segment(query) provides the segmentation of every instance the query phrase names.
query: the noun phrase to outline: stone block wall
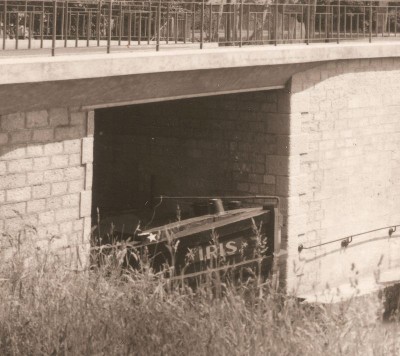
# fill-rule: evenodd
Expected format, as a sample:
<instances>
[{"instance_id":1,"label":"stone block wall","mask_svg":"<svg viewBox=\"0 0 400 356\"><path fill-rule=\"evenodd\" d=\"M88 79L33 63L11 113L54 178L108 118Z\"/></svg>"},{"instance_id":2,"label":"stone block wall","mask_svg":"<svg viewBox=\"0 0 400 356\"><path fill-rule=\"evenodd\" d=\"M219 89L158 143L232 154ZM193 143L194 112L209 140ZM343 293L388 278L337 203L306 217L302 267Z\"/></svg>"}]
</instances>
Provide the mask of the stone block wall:
<instances>
[{"instance_id":1,"label":"stone block wall","mask_svg":"<svg viewBox=\"0 0 400 356\"><path fill-rule=\"evenodd\" d=\"M346 249L342 248L341 241L311 249L305 249L299 254L297 250L300 243L305 247L321 244L332 240L394 224L400 224L400 95L400 59L374 59L332 62L295 75L288 87L290 91L290 106L292 125L289 169L288 196L289 201L288 212L288 285L290 290L296 290L299 294L347 284L351 276L372 281L388 272L398 270L400 263L399 243L395 237L388 239L388 229L353 238L353 242Z\"/></svg>"},{"instance_id":2,"label":"stone block wall","mask_svg":"<svg viewBox=\"0 0 400 356\"><path fill-rule=\"evenodd\" d=\"M86 260L91 226L91 199L94 119L93 112L81 111L77 108L54 108L56 109L11 114L0 116L0 256L6 255L10 249L10 244L16 242L17 236L21 237L19 243L33 242L35 246L46 246L50 243L53 250L65 256L82 251L80 258L83 266Z\"/></svg>"}]
</instances>

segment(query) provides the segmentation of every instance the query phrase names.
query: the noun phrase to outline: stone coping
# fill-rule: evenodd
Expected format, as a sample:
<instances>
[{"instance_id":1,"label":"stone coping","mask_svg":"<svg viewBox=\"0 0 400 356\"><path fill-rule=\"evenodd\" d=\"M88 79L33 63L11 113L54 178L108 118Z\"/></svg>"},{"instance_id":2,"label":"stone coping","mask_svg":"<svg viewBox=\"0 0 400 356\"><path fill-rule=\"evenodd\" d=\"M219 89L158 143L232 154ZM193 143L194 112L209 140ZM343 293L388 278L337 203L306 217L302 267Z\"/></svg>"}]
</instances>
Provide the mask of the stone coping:
<instances>
[{"instance_id":1,"label":"stone coping","mask_svg":"<svg viewBox=\"0 0 400 356\"><path fill-rule=\"evenodd\" d=\"M105 54L79 54L51 57L32 57L28 56L14 57L5 56L0 61L0 85L11 84L69 80L131 75L138 74L172 72L229 68L263 66L272 66L286 64L310 63L343 60L400 57L400 41L383 41L369 44L365 42L310 44L296 44L272 46L248 46L240 48L210 48L201 50L197 49L176 49L158 52L140 51Z\"/></svg>"}]
</instances>

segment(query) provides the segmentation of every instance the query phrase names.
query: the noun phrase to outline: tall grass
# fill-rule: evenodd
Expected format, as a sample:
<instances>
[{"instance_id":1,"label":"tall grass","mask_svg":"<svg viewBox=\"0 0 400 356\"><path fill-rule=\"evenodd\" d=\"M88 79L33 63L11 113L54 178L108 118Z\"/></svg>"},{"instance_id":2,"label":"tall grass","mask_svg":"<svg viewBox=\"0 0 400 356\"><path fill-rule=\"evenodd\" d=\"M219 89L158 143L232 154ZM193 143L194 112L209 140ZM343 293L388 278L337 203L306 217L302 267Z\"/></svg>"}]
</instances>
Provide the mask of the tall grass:
<instances>
[{"instance_id":1,"label":"tall grass","mask_svg":"<svg viewBox=\"0 0 400 356\"><path fill-rule=\"evenodd\" d=\"M5 355L398 355L400 343L397 336L399 329L396 321L387 326L383 325L379 317L381 303L376 295L351 300L340 304L330 305L305 304L272 288L267 282L261 283L257 277L250 278L238 285L221 284L222 293L216 297L214 285L215 276L210 273L207 283L193 290L179 283L172 284L160 274L155 274L149 269L135 270L121 267L118 258L104 258L102 266L97 266L86 271L76 272L63 266L49 249L12 247L9 263L1 263L0 280L0 354Z\"/></svg>"}]
</instances>

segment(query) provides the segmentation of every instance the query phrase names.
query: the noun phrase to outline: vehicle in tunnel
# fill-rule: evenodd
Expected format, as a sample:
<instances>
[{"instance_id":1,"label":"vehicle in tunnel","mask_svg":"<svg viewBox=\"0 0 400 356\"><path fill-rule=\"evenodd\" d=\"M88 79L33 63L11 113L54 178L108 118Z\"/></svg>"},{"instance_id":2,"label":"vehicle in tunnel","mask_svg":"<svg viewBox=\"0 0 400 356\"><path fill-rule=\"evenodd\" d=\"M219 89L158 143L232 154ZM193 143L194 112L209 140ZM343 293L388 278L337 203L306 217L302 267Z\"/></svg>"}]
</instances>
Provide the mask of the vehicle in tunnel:
<instances>
[{"instance_id":1,"label":"vehicle in tunnel","mask_svg":"<svg viewBox=\"0 0 400 356\"><path fill-rule=\"evenodd\" d=\"M104 219L94 234L101 237L94 243L100 246L116 246L123 247L125 252L126 264L140 269L144 261L156 272L166 271L169 277L184 275L188 277L199 275L211 269L225 271L243 267L248 271L253 268L258 269L262 276L268 277L272 271L274 254L279 251L280 245L279 216L279 200L274 197L263 197L263 199L274 199L276 204L257 205L245 203L243 208L241 200L233 200L228 197L224 199L216 198L199 198L192 202L185 201L177 206L176 217L175 221L157 226L142 229L139 217L133 212L127 212ZM182 213L181 206L185 204L191 207L192 216L181 220ZM169 197L160 197L159 203L155 205L154 212L164 199L169 201Z\"/></svg>"}]
</instances>

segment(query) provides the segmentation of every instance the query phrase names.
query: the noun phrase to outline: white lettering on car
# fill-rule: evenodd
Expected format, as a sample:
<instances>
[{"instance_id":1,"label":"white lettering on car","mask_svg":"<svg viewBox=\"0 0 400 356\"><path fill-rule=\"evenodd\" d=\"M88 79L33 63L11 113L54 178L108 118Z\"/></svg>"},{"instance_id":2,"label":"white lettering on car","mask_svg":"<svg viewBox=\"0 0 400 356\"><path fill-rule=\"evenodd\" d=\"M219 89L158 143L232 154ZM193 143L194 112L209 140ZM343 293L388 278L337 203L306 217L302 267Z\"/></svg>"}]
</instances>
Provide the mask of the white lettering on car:
<instances>
[{"instance_id":1,"label":"white lettering on car","mask_svg":"<svg viewBox=\"0 0 400 356\"><path fill-rule=\"evenodd\" d=\"M226 245L227 251L227 255L231 255L235 254L238 249L235 243L235 241L229 241Z\"/></svg>"},{"instance_id":2,"label":"white lettering on car","mask_svg":"<svg viewBox=\"0 0 400 356\"><path fill-rule=\"evenodd\" d=\"M215 258L222 257L231 256L238 253L239 249L237 244L240 244L240 241L229 241L226 243L219 243L218 246L214 245L209 245L205 247L198 246L197 252L195 259L197 261L206 261Z\"/></svg>"}]
</instances>

